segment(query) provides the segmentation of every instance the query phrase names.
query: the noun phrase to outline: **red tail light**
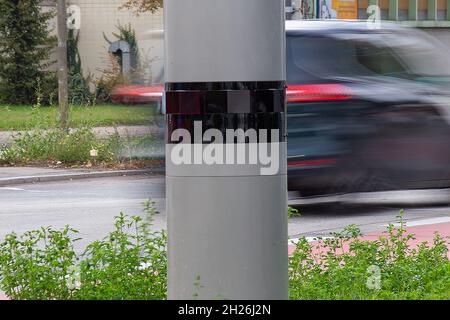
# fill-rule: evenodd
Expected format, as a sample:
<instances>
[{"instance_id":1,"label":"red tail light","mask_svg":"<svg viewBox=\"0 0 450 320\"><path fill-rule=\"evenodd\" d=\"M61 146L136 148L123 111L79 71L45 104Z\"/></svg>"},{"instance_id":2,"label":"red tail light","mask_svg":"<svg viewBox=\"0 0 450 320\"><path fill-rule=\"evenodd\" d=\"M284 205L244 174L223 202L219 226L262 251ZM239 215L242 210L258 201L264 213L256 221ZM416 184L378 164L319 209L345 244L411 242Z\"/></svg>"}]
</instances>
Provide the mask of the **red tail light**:
<instances>
[{"instance_id":1,"label":"red tail light","mask_svg":"<svg viewBox=\"0 0 450 320\"><path fill-rule=\"evenodd\" d=\"M352 98L351 90L347 86L340 84L313 84L309 85L298 85L288 86L287 91L287 96L288 102L308 102L319 101L342 100L347 100Z\"/></svg>"},{"instance_id":2,"label":"red tail light","mask_svg":"<svg viewBox=\"0 0 450 320\"><path fill-rule=\"evenodd\" d=\"M304 167L323 166L329 166L334 165L337 163L337 159L316 159L314 160L302 160L292 161L288 161L288 167Z\"/></svg>"}]
</instances>

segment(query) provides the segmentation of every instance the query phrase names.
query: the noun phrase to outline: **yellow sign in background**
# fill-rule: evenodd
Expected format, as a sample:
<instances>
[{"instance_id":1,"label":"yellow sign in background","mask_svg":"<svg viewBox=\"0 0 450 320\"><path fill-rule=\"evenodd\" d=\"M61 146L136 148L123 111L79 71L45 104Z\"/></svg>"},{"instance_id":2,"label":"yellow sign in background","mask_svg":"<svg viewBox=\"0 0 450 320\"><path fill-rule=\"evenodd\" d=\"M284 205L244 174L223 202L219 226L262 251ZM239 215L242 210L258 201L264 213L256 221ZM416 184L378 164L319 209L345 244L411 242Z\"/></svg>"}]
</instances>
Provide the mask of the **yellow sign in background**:
<instances>
[{"instance_id":1,"label":"yellow sign in background","mask_svg":"<svg viewBox=\"0 0 450 320\"><path fill-rule=\"evenodd\" d=\"M357 19L357 0L333 0L332 3L332 7L336 12L336 18L339 19Z\"/></svg>"}]
</instances>

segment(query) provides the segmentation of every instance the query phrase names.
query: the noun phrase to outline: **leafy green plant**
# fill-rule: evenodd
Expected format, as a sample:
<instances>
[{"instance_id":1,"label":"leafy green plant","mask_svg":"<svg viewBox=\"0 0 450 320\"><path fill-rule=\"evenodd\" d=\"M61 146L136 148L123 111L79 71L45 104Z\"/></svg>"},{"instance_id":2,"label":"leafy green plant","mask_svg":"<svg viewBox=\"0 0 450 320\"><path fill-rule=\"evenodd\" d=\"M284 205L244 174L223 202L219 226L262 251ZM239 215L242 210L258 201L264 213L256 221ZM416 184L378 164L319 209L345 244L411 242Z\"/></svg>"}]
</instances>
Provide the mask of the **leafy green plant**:
<instances>
[{"instance_id":1,"label":"leafy green plant","mask_svg":"<svg viewBox=\"0 0 450 320\"><path fill-rule=\"evenodd\" d=\"M57 72L46 71L41 77L36 78L34 101L34 106L51 106L57 104L58 96L58 89Z\"/></svg>"},{"instance_id":2,"label":"leafy green plant","mask_svg":"<svg viewBox=\"0 0 450 320\"><path fill-rule=\"evenodd\" d=\"M116 26L118 32L112 34L118 40L126 41L130 46L130 65L131 69L126 75L122 71L121 55L117 56L112 53L108 54L107 67L98 71L101 71L101 77L96 82L96 92L95 96L97 101L103 102L107 102L111 101L111 95L113 91L117 86L130 84L136 82L135 79L140 76L134 74L140 64L139 48L137 43L135 31L130 24L124 26L119 23ZM105 41L109 44L114 43L104 34L103 34Z\"/></svg>"},{"instance_id":3,"label":"leafy green plant","mask_svg":"<svg viewBox=\"0 0 450 320\"><path fill-rule=\"evenodd\" d=\"M92 105L95 101L94 95L91 92L89 85L90 81L90 77L84 77L82 68L81 59L79 52L78 46L79 40L79 32L75 30L69 30L68 35L68 43L67 43L69 74L68 84L69 88L69 102L73 105Z\"/></svg>"},{"instance_id":4,"label":"leafy green plant","mask_svg":"<svg viewBox=\"0 0 450 320\"><path fill-rule=\"evenodd\" d=\"M117 32L113 32L112 34L117 40L121 40L127 42L130 47L131 60L130 58L131 67L132 71L137 69L140 63L140 59L139 48L135 30L132 28L131 23L123 25L118 22L116 26ZM104 32L103 36L106 42L111 45L114 41L108 38Z\"/></svg>"},{"instance_id":5,"label":"leafy green plant","mask_svg":"<svg viewBox=\"0 0 450 320\"><path fill-rule=\"evenodd\" d=\"M437 233L432 244L423 243L416 247L410 246L410 242L415 235L407 233L402 214L399 218L399 226L389 225L386 234L374 241L360 240L360 230L355 226L349 226L343 232L335 233L332 238L310 243L304 238L299 241L293 254L290 258L290 293L291 299L323 299L327 300L344 299L450 299L450 263L447 255L448 251L445 239Z\"/></svg>"},{"instance_id":6,"label":"leafy green plant","mask_svg":"<svg viewBox=\"0 0 450 320\"><path fill-rule=\"evenodd\" d=\"M166 234L162 232L151 232L148 224L142 222L141 217L127 217L122 214L115 221L115 231L111 232L104 240L95 242L89 245L83 254L80 266L80 285L74 297L78 299L156 299L165 299L167 290Z\"/></svg>"},{"instance_id":7,"label":"leafy green plant","mask_svg":"<svg viewBox=\"0 0 450 320\"><path fill-rule=\"evenodd\" d=\"M16 164L24 164L44 162L60 162L66 164L80 164L85 163L91 160L90 151L93 149L97 150L98 155L96 160L102 162L110 162L114 160L114 155L110 149L108 144L97 138L90 128L81 128L67 132L67 131L59 129L40 129L17 133L13 143L9 146L0 148L0 163L13 165Z\"/></svg>"},{"instance_id":8,"label":"leafy green plant","mask_svg":"<svg viewBox=\"0 0 450 320\"><path fill-rule=\"evenodd\" d=\"M110 39L104 32L103 36L106 42L110 45L116 41L124 41L129 45L130 51L130 69L126 71L126 75L122 75L124 79L118 79L122 81L125 79L129 80L130 84L137 85L147 84L151 83L151 64L159 58L151 55L151 49L149 48L141 53L138 43L136 33L131 24L122 25L119 21L116 26L117 31L112 33L112 35L115 39ZM123 63L121 54L113 56L117 59L120 67ZM104 77L108 77L108 70L104 70Z\"/></svg>"},{"instance_id":9,"label":"leafy green plant","mask_svg":"<svg viewBox=\"0 0 450 320\"><path fill-rule=\"evenodd\" d=\"M20 236L14 233L7 235L2 243L0 243L0 285L2 290L12 299L67 299L72 297L73 292L66 284L66 280L70 275L71 267L76 264L78 260L74 251L73 244L78 240L74 237L78 232L66 226L63 230L59 231L48 228L42 228L38 230L27 232Z\"/></svg>"},{"instance_id":10,"label":"leafy green plant","mask_svg":"<svg viewBox=\"0 0 450 320\"><path fill-rule=\"evenodd\" d=\"M298 209L294 208L290 206L288 208L288 218L300 217L301 215L301 214Z\"/></svg>"},{"instance_id":11,"label":"leafy green plant","mask_svg":"<svg viewBox=\"0 0 450 320\"><path fill-rule=\"evenodd\" d=\"M81 73L70 73L68 82L69 90L69 100L72 105L78 105L87 106L92 105L95 101L94 94L91 93L89 86L89 79L85 78Z\"/></svg>"},{"instance_id":12,"label":"leafy green plant","mask_svg":"<svg viewBox=\"0 0 450 320\"><path fill-rule=\"evenodd\" d=\"M121 136L117 132L111 136L103 137L96 136L90 127L86 126L81 128L73 129L68 131L60 129L48 129L42 128L16 133L13 142L7 145L0 146L0 164L13 165L22 164L38 164L57 163L61 165L82 165L95 163L95 165L130 164L136 160L140 160L153 159L163 152L162 142L149 135L139 137ZM90 151L95 151L96 155L94 159Z\"/></svg>"},{"instance_id":13,"label":"leafy green plant","mask_svg":"<svg viewBox=\"0 0 450 320\"><path fill-rule=\"evenodd\" d=\"M121 67L117 57L112 54L109 54L106 62L107 66L99 71L101 72L101 76L95 83L96 89L95 96L97 101L102 102L107 102L111 101L111 96L112 92L117 86L122 85L126 85L130 83L128 77L121 72Z\"/></svg>"},{"instance_id":14,"label":"leafy green plant","mask_svg":"<svg viewBox=\"0 0 450 320\"><path fill-rule=\"evenodd\" d=\"M130 135L127 131L125 134L119 135L117 132L109 138L110 147L115 150L115 153L118 159L125 162L132 162L133 160L146 159L152 159L160 157L164 157L164 141L160 137L159 139L153 135L136 136Z\"/></svg>"},{"instance_id":15,"label":"leafy green plant","mask_svg":"<svg viewBox=\"0 0 450 320\"><path fill-rule=\"evenodd\" d=\"M159 214L160 213L155 207L156 204L154 200L146 199L142 204L144 208L142 210L148 214L150 219L153 219L154 216Z\"/></svg>"},{"instance_id":16,"label":"leafy green plant","mask_svg":"<svg viewBox=\"0 0 450 320\"><path fill-rule=\"evenodd\" d=\"M60 231L44 228L19 235L11 232L0 245L0 289L13 299L167 299L167 254L166 249L167 237L165 232L152 231L149 223L145 223L142 218L121 214L114 220L114 230L103 239L89 244L83 252L77 255L74 250L74 244L79 240L77 231L67 226ZM289 261L290 299L297 299L450 299L450 265L446 240L437 233L432 244L423 243L418 246L409 246L414 235L407 233L403 217L399 215L399 226L389 225L385 235L374 241L361 240L361 231L354 225L348 227L341 232L334 233L332 238L323 239L311 244L304 238L299 241ZM150 220L157 212L152 201L144 202L144 211L150 214ZM202 285L198 277L193 286L198 289Z\"/></svg>"},{"instance_id":17,"label":"leafy green plant","mask_svg":"<svg viewBox=\"0 0 450 320\"><path fill-rule=\"evenodd\" d=\"M127 134L120 135L116 129L115 134L104 136L96 135L88 119L77 119L79 128L66 130L54 127L56 112L52 113L38 103L30 108L27 121L30 127L25 127L28 131L20 131L15 133L11 142L0 147L0 164L12 165L21 164L38 164L57 163L61 165L80 165L96 163L94 165L128 164L136 160L155 159L153 155L162 153L163 148L163 141L152 135L134 136ZM96 156L92 158L91 151L95 151ZM80 113L79 107L73 110Z\"/></svg>"},{"instance_id":18,"label":"leafy green plant","mask_svg":"<svg viewBox=\"0 0 450 320\"><path fill-rule=\"evenodd\" d=\"M77 231L67 227L60 231L47 228L28 232L20 237L14 233L8 235L0 245L0 288L12 299L78 299L82 300L93 299L111 300L124 299L165 299L167 290L167 269L166 246L167 238L165 233L151 231L149 223L144 223L140 217L132 217L121 214L114 221L115 229L102 240L89 244L81 255L77 255L73 248L76 241Z\"/></svg>"}]
</instances>

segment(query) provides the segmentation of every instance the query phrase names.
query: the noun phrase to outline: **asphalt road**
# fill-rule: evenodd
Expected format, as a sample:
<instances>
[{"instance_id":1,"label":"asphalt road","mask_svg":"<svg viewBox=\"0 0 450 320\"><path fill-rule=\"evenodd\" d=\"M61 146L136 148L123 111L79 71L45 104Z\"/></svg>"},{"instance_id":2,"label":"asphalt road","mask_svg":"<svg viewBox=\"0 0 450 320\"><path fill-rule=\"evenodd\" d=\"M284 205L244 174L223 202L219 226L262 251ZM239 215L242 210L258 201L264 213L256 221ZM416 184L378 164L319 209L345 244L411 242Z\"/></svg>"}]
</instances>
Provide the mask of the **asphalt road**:
<instances>
[{"instance_id":1,"label":"asphalt road","mask_svg":"<svg viewBox=\"0 0 450 320\"><path fill-rule=\"evenodd\" d=\"M129 215L138 215L146 217L141 203L145 200L151 198L155 200L159 209L164 208L164 178L135 176L133 177L121 177L34 184L7 188L0 188L0 238L12 231L19 233L45 226L60 228L69 225L79 231L82 239L78 246L82 246L89 242L103 238L107 233L113 229L113 218L122 212ZM165 215L155 216L154 223L155 227L161 228L165 227Z\"/></svg>"},{"instance_id":2,"label":"asphalt road","mask_svg":"<svg viewBox=\"0 0 450 320\"><path fill-rule=\"evenodd\" d=\"M78 245L81 249L86 243L102 238L113 229L113 217L122 211L124 214L146 216L142 209L142 202L147 199L155 199L157 209L162 212L154 218L154 227L160 229L166 227L165 202L164 196L165 182L164 177L135 176L131 177L108 178L50 183L43 183L32 185L22 185L12 188L0 188L0 239L13 230L19 233L44 226L51 226L58 228L69 225L80 231L80 235L83 239ZM327 236L331 232L340 230L350 224L358 224L364 232L382 230L386 224L395 221L401 206L349 205L330 205L300 207L302 217L290 219L289 226L289 233L290 237L307 236ZM450 207L446 206L411 207L406 209L405 218L409 221L422 221L426 219L450 219Z\"/></svg>"}]
</instances>

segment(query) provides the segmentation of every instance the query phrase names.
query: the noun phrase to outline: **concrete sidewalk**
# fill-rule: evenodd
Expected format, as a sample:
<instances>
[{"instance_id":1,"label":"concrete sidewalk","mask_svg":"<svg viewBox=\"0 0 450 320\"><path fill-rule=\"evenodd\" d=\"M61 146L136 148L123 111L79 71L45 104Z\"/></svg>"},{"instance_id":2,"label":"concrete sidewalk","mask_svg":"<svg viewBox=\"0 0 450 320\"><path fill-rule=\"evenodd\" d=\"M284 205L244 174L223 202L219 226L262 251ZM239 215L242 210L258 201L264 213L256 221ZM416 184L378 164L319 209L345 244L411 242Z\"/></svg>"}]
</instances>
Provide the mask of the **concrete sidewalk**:
<instances>
[{"instance_id":1,"label":"concrete sidewalk","mask_svg":"<svg viewBox=\"0 0 450 320\"><path fill-rule=\"evenodd\" d=\"M14 185L34 183L56 181L63 181L79 179L85 179L109 177L138 175L159 174L164 173L164 168L154 168L130 170L117 170L81 169L58 169L34 167L0 167L0 187L4 187Z\"/></svg>"}]
</instances>

